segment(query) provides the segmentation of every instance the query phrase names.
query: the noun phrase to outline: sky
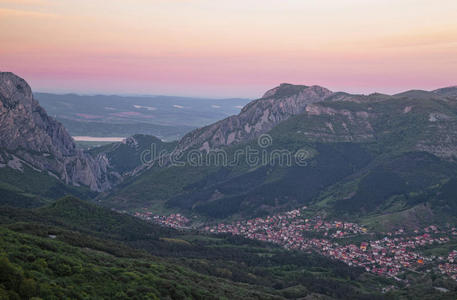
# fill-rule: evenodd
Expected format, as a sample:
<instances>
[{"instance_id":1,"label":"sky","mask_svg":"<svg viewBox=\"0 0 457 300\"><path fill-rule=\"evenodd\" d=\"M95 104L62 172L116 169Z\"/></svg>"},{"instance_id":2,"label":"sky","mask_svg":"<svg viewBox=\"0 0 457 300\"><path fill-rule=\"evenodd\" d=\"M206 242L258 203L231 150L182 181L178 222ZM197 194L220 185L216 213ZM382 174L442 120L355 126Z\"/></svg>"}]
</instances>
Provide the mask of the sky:
<instances>
[{"instance_id":1,"label":"sky","mask_svg":"<svg viewBox=\"0 0 457 300\"><path fill-rule=\"evenodd\" d=\"M331 90L364 93L378 92L393 93L411 89L433 89L457 84L457 0L451 0L229 0L26 0L0 0L0 71L11 71L27 80L35 91L116 94L150 94L181 95L224 98L229 97L258 98L267 90L284 82L298 84L325 86Z\"/></svg>"}]
</instances>

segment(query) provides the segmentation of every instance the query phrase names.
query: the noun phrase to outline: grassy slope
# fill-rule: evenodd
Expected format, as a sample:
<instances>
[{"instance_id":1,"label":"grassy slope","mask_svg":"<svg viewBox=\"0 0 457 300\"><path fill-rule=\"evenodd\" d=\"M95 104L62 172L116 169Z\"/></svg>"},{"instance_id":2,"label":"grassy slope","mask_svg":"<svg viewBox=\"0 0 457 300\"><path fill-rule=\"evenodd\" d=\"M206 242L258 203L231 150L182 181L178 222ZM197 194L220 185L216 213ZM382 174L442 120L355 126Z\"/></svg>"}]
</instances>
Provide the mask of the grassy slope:
<instances>
[{"instance_id":1,"label":"grassy slope","mask_svg":"<svg viewBox=\"0 0 457 300\"><path fill-rule=\"evenodd\" d=\"M431 141L438 145L447 138L444 134L453 134L454 120L430 123L430 112L443 114L451 118L457 118L456 103L428 97L422 93L401 95L387 100L361 103L347 102L327 102L319 104L327 109L344 110L346 114L322 115L300 115L293 117L274 128L270 133L273 138L273 149L288 149L294 154L296 150L305 148L314 153L307 167L296 168L262 167L252 170L242 163L234 167L224 168L179 168L173 167L162 170L152 170L127 182L104 200L108 205L138 207L142 206L171 211L185 211L208 217L229 218L242 214L251 216L265 214L299 205L312 203L348 217L397 213L429 200L417 196L456 177L456 164L417 150L416 145L421 141ZM363 117L357 117L359 113L369 113L370 128ZM227 148L229 154L246 145ZM247 144L255 149L256 141ZM446 205L454 207L447 200ZM173 182L169 186L164 182ZM332 123L332 130L327 124ZM440 203L439 198L433 203Z\"/></svg>"},{"instance_id":2,"label":"grassy slope","mask_svg":"<svg viewBox=\"0 0 457 300\"><path fill-rule=\"evenodd\" d=\"M109 292L139 295L142 286L151 286L151 292L162 299L167 295L183 294L190 298L199 298L205 294L213 297L244 298L256 298L263 299L269 296L292 298L319 293L333 297L351 299L376 297L376 291L387 283L361 271L316 255L299 252L290 252L271 245L230 236L211 236L188 232L180 232L155 226L126 215L122 215L73 198L66 198L49 207L31 210L4 208L0 209L1 236L0 249L10 262L22 267L25 272L22 278L33 278L38 288L50 280L56 284L48 288L53 293L71 294L71 287L80 287L79 294L100 295L107 296ZM36 272L37 265L45 265L44 270ZM100 275L96 281L90 281L95 274ZM50 239L48 235L55 235L56 239Z\"/></svg>"},{"instance_id":3,"label":"grassy slope","mask_svg":"<svg viewBox=\"0 0 457 300\"><path fill-rule=\"evenodd\" d=\"M118 143L114 143L90 149L89 153L95 156L101 153L104 153L108 159L113 170L122 174L133 170L137 167L144 163L141 156L144 153L148 154L143 158L147 160L146 163L162 154L171 152L176 147L176 142L164 142L156 137L148 135L137 134L133 136L133 138L137 144Z\"/></svg>"},{"instance_id":4,"label":"grassy slope","mask_svg":"<svg viewBox=\"0 0 457 300\"><path fill-rule=\"evenodd\" d=\"M85 187L74 187L65 184L53 177L43 173L34 170L24 165L23 172L6 167L0 169L0 205L7 205L23 207L38 207L51 201L69 194L85 199L93 198L96 194Z\"/></svg>"},{"instance_id":5,"label":"grassy slope","mask_svg":"<svg viewBox=\"0 0 457 300\"><path fill-rule=\"evenodd\" d=\"M241 299L269 299L274 297L264 292L254 290L249 285L237 284L196 273L185 267L181 267L147 255L142 258L118 257L86 247L84 248L75 247L67 243L43 237L37 237L0 228L0 243L2 252L0 258L0 296L8 295L12 297L20 296L24 299L35 296L45 299L71 298L76 299L94 299L98 298L125 299L227 299L228 296Z\"/></svg>"}]
</instances>

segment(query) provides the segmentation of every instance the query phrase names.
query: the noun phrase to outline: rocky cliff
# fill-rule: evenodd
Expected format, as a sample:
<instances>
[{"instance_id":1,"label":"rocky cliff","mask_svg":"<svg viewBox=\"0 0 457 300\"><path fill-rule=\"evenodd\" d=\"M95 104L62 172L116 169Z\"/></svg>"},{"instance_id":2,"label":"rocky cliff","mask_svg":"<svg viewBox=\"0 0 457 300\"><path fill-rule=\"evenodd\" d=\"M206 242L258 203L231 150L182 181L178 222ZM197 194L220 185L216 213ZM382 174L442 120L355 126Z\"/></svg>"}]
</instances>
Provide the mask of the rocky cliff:
<instances>
[{"instance_id":1,"label":"rocky cliff","mask_svg":"<svg viewBox=\"0 0 457 300\"><path fill-rule=\"evenodd\" d=\"M276 125L294 115L302 113L307 105L313 103L322 101L333 93L327 89L319 86L309 86L285 84L281 85L266 92L261 99L253 101L246 105L238 115L232 116L208 126L193 131L182 138L179 143L175 151L180 152L193 148L197 148L204 151L223 146L231 145L243 142L254 138L270 130Z\"/></svg>"},{"instance_id":2,"label":"rocky cliff","mask_svg":"<svg viewBox=\"0 0 457 300\"><path fill-rule=\"evenodd\" d=\"M369 95L357 95L341 92L334 93L327 89L319 86L311 86L282 84L266 92L260 99L253 101L246 105L238 115L232 116L211 125L193 131L182 138L175 151L180 152L193 148L203 151L245 142L271 130L279 124L292 117L300 115L302 120L309 123L300 133L311 139L328 142L333 141L353 142L358 141L373 141L402 128L413 127L418 131L410 136L405 136L404 141L411 141L409 147L428 152L442 158L451 158L457 156L455 147L457 143L456 124L457 87L448 87L432 91L412 90L391 96L377 93ZM387 130L386 126L394 123L398 124Z\"/></svg>"},{"instance_id":3,"label":"rocky cliff","mask_svg":"<svg viewBox=\"0 0 457 300\"><path fill-rule=\"evenodd\" d=\"M2 72L0 76L0 167L9 167L21 170L24 164L42 172L46 172L68 184L77 186L84 185L95 191L103 191L112 187L109 177L115 178L114 174L109 175L107 171L107 162L100 159L96 160L92 156L77 149L72 138L61 124L49 116L34 98L30 87L26 81L12 73Z\"/></svg>"}]
</instances>

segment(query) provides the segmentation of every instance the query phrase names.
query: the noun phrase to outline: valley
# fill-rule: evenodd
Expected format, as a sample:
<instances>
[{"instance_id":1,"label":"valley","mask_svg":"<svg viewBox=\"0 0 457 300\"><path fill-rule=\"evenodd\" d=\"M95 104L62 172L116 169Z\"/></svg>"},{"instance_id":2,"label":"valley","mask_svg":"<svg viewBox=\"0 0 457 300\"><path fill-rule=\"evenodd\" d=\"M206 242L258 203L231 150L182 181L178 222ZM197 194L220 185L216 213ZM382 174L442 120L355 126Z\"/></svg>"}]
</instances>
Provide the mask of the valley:
<instances>
[{"instance_id":1,"label":"valley","mask_svg":"<svg viewBox=\"0 0 457 300\"><path fill-rule=\"evenodd\" d=\"M197 127L209 124L227 116L239 112L240 108L250 101L246 99L218 99L152 95L125 96L109 95L88 95L66 94L35 93L35 97L50 115L54 117L63 124L72 136L113 137L127 137L136 134L146 134L153 135L163 140L172 141L180 138L186 133Z\"/></svg>"},{"instance_id":2,"label":"valley","mask_svg":"<svg viewBox=\"0 0 457 300\"><path fill-rule=\"evenodd\" d=\"M0 300L445 300L457 300L457 0L428 1L358 0L318 1L207 0L115 1L0 0Z\"/></svg>"},{"instance_id":3,"label":"valley","mask_svg":"<svg viewBox=\"0 0 457 300\"><path fill-rule=\"evenodd\" d=\"M39 105L26 82L10 73L2 73L1 98L2 145L0 155L0 223L3 266L18 276L13 278L7 275L0 285L0 292L25 298L29 295L82 298L86 294L123 298L145 292L148 298L222 298L228 295L245 299L293 299L305 295L311 299L325 297L341 299L408 298L414 295L451 298L457 295L457 241L456 196L457 164L455 160L457 100L449 89L426 92L412 91L396 95L350 95L315 86L281 84L245 106L240 113L188 133L177 141L168 141L146 134L135 134L124 139L93 147L79 148L63 126L48 115ZM94 273L110 274L104 280L88 283ZM84 281L76 297L69 287ZM44 283L50 279L56 282L51 288Z\"/></svg>"},{"instance_id":4,"label":"valley","mask_svg":"<svg viewBox=\"0 0 457 300\"><path fill-rule=\"evenodd\" d=\"M192 228L204 232L238 235L250 239L277 244L289 250L314 251L328 258L342 262L350 266L362 267L366 271L377 275L391 277L399 281L407 280L407 274L412 272L424 275L428 273L435 273L444 274L457 281L457 261L453 263L457 250L451 247L457 247L457 229L449 224L442 229L435 225L410 231L400 228L390 232L378 232L372 231L358 224L344 221L329 220L304 206L303 208L268 217L233 222L229 224L220 223L215 225L200 224L192 226L190 220L180 214L173 214L169 216L162 216L154 215L150 212L136 212L135 216L150 222L177 229L188 230ZM436 255L428 255L438 249L442 249L444 245L448 250Z\"/></svg>"}]
</instances>

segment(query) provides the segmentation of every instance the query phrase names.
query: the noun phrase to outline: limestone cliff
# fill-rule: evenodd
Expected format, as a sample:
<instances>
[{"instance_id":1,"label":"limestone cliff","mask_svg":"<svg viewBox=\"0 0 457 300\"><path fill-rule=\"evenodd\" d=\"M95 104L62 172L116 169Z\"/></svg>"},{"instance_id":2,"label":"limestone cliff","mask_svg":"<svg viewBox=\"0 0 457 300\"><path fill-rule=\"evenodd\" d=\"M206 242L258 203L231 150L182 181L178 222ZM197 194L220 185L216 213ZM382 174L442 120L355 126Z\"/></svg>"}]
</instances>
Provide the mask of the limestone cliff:
<instances>
[{"instance_id":1,"label":"limestone cliff","mask_svg":"<svg viewBox=\"0 0 457 300\"><path fill-rule=\"evenodd\" d=\"M285 84L281 85L266 92L261 99L253 101L246 105L238 115L232 116L208 126L193 131L182 138L179 143L175 151L181 152L191 148L196 148L207 151L214 148L241 143L257 137L261 134L269 131L276 125L294 115L302 113L307 105L316 102L322 101L327 97L333 93L329 90L319 86L308 86Z\"/></svg>"},{"instance_id":2,"label":"limestone cliff","mask_svg":"<svg viewBox=\"0 0 457 300\"><path fill-rule=\"evenodd\" d=\"M59 122L48 116L46 112L33 97L32 90L26 81L12 73L2 72L0 76L0 167L11 167L21 170L22 164L26 164L37 170L48 173L68 184L77 186L84 185L95 191L104 191L112 187L107 170L107 162L100 159L96 160L90 155L76 148L73 139Z\"/></svg>"}]
</instances>

